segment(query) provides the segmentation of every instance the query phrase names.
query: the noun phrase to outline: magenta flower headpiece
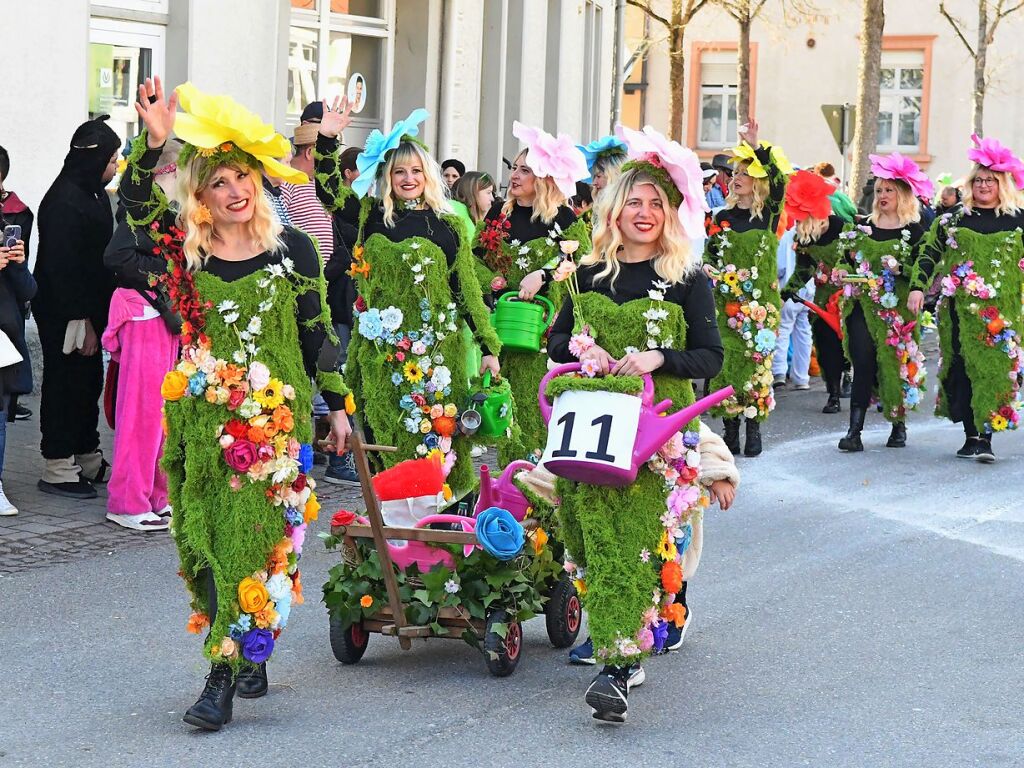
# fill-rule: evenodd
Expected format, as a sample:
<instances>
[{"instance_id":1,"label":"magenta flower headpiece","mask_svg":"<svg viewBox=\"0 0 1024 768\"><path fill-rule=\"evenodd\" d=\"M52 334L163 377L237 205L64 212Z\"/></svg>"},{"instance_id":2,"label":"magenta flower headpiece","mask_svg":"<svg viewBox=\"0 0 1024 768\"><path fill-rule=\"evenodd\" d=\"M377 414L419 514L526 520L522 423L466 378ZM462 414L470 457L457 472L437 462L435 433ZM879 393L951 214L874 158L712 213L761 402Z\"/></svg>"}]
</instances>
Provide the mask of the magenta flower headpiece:
<instances>
[{"instance_id":1,"label":"magenta flower headpiece","mask_svg":"<svg viewBox=\"0 0 1024 768\"><path fill-rule=\"evenodd\" d=\"M971 139L975 146L967 151L968 159L993 171L1006 172L1012 174L1017 189L1024 189L1024 164L1010 149L994 138L979 138L976 134L972 134Z\"/></svg>"},{"instance_id":2,"label":"magenta flower headpiece","mask_svg":"<svg viewBox=\"0 0 1024 768\"><path fill-rule=\"evenodd\" d=\"M512 134L526 145L529 158L528 163L536 177L545 178L550 177L568 199L576 195L576 182L586 179L590 176L586 158L568 134L559 134L557 138L539 128L532 127L514 120Z\"/></svg>"},{"instance_id":3,"label":"magenta flower headpiece","mask_svg":"<svg viewBox=\"0 0 1024 768\"><path fill-rule=\"evenodd\" d=\"M898 151L888 155L883 156L872 154L868 155L871 162L871 174L877 178L901 180L909 185L915 197L931 198L934 194L934 184L912 159L902 155Z\"/></svg>"},{"instance_id":4,"label":"magenta flower headpiece","mask_svg":"<svg viewBox=\"0 0 1024 768\"><path fill-rule=\"evenodd\" d=\"M709 211L703 189L703 177L698 158L693 151L666 137L651 126L645 126L642 132L618 124L614 134L626 144L628 157L632 160L642 160L650 162L652 155L657 158L660 166L664 169L682 197L678 212L679 219L685 234L692 239L701 239L707 236L704 226L705 213Z\"/></svg>"}]
</instances>

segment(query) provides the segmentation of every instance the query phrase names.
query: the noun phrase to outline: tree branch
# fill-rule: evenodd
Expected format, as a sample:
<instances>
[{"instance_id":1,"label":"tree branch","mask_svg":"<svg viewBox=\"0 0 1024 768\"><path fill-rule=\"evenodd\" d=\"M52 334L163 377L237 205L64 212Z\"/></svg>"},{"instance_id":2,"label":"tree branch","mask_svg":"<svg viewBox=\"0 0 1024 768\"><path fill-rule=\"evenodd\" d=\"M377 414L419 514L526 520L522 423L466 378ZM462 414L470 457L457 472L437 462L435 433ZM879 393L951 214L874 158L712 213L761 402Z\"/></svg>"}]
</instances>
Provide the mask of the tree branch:
<instances>
[{"instance_id":1,"label":"tree branch","mask_svg":"<svg viewBox=\"0 0 1024 768\"><path fill-rule=\"evenodd\" d=\"M626 0L627 5L636 7L642 10L651 18L663 25L670 30L672 26L669 20L656 13L650 6L649 0L646 2L642 2L642 0Z\"/></svg>"},{"instance_id":2,"label":"tree branch","mask_svg":"<svg viewBox=\"0 0 1024 768\"><path fill-rule=\"evenodd\" d=\"M997 19L1000 19L1011 14L1024 7L1024 2L1019 2L1018 4L1004 11L1000 11L997 7ZM1002 5L1000 1L1000 9Z\"/></svg>"},{"instance_id":3,"label":"tree branch","mask_svg":"<svg viewBox=\"0 0 1024 768\"><path fill-rule=\"evenodd\" d=\"M690 0L691 4L683 17L682 22L684 26L689 24L689 23L696 14L703 6L707 4L708 0L700 0L694 7L692 4L693 0Z\"/></svg>"},{"instance_id":4,"label":"tree branch","mask_svg":"<svg viewBox=\"0 0 1024 768\"><path fill-rule=\"evenodd\" d=\"M968 50L972 58L976 58L977 55L974 49L964 35L957 21L946 10L944 2L939 2L939 12L949 23L952 26L958 37ZM984 0L979 0L983 2Z\"/></svg>"}]
</instances>

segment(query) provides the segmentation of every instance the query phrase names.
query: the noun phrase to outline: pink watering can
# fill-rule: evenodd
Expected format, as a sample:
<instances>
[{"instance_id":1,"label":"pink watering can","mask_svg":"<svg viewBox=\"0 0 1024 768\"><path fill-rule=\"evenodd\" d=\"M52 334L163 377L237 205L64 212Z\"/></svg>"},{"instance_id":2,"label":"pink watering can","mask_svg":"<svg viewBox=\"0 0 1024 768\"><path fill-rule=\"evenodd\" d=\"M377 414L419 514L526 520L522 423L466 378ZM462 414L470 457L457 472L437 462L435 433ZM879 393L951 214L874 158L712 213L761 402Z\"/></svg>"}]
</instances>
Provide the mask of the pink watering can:
<instances>
[{"instance_id":1,"label":"pink watering can","mask_svg":"<svg viewBox=\"0 0 1024 768\"><path fill-rule=\"evenodd\" d=\"M643 390L640 396L600 391L571 390L559 396L554 405L547 400L546 389L549 381L558 376L582 370L580 363L568 363L552 369L541 380L538 393L540 407L545 423L549 425L547 446L541 463L553 474L573 481L596 485L621 487L633 483L640 468L676 433L681 431L694 418L730 397L734 391L731 386L721 389L670 415L665 414L672 405L670 398L653 404L654 384L651 375L643 375ZM550 423L554 414L555 424Z\"/></svg>"},{"instance_id":2,"label":"pink watering can","mask_svg":"<svg viewBox=\"0 0 1024 768\"><path fill-rule=\"evenodd\" d=\"M393 562L404 571L415 562L421 573L426 573L439 563L454 571L456 563L451 553L446 549L423 542L410 540L404 546L388 543L389 554ZM459 524L464 532L475 533L475 519L443 513L422 518L415 524L414 528L425 528L433 523ZM467 544L464 548L464 555L468 557L477 545ZM367 520L364 524L369 524Z\"/></svg>"},{"instance_id":3,"label":"pink watering can","mask_svg":"<svg viewBox=\"0 0 1024 768\"><path fill-rule=\"evenodd\" d=\"M532 469L534 465L530 461L520 460L509 464L502 473L498 480L492 480L488 465L482 465L480 472L480 494L474 511L475 515L491 507L498 507L509 511L519 523L525 518L530 505L528 500L513 482L514 475L520 471Z\"/></svg>"}]
</instances>

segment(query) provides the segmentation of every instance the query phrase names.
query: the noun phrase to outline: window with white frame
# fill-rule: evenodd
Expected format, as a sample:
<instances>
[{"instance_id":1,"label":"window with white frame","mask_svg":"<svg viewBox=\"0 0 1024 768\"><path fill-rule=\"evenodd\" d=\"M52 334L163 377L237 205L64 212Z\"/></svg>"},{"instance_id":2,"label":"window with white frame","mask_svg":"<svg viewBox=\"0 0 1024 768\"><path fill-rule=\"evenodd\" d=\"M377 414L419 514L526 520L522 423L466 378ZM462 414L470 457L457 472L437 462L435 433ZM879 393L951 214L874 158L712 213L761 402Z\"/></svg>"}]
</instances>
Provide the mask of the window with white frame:
<instances>
[{"instance_id":1,"label":"window with white frame","mask_svg":"<svg viewBox=\"0 0 1024 768\"><path fill-rule=\"evenodd\" d=\"M358 102L352 118L355 125L375 126L385 119L391 91L388 73L394 26L394 0L291 0L292 12L289 38L287 94L289 123L296 122L305 105L316 100L327 99L346 93L355 93Z\"/></svg>"},{"instance_id":2,"label":"window with white frame","mask_svg":"<svg viewBox=\"0 0 1024 768\"><path fill-rule=\"evenodd\" d=\"M924 77L924 51L882 51L877 149L891 151L919 151Z\"/></svg>"},{"instance_id":3,"label":"window with white frame","mask_svg":"<svg viewBox=\"0 0 1024 768\"><path fill-rule=\"evenodd\" d=\"M582 102L581 137L585 142L595 139L604 134L605 122L599 112L601 90L603 19L603 7L593 0L586 0L584 11L585 30L584 35L584 46L585 76L581 95Z\"/></svg>"},{"instance_id":4,"label":"window with white frame","mask_svg":"<svg viewBox=\"0 0 1024 768\"><path fill-rule=\"evenodd\" d=\"M733 146L737 133L737 101L738 97L737 52L733 51L703 51L700 61L700 102L698 146L702 148L723 148Z\"/></svg>"}]
</instances>

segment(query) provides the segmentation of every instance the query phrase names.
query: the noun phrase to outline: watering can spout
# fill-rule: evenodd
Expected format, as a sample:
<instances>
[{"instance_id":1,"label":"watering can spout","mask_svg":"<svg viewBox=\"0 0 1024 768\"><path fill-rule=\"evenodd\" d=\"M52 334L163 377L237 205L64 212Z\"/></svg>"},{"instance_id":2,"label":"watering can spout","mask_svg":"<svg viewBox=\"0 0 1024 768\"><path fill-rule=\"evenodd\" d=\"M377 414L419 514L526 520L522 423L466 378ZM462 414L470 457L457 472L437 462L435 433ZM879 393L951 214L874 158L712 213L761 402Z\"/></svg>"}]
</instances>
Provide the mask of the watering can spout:
<instances>
[{"instance_id":1,"label":"watering can spout","mask_svg":"<svg viewBox=\"0 0 1024 768\"><path fill-rule=\"evenodd\" d=\"M675 434L683 430L690 421L733 395L733 387L729 386L715 392L668 416L658 416L652 411L642 415L634 455L652 456Z\"/></svg>"},{"instance_id":2,"label":"watering can spout","mask_svg":"<svg viewBox=\"0 0 1024 768\"><path fill-rule=\"evenodd\" d=\"M488 465L482 465L480 469L480 491L478 508L485 509L493 505L492 494L493 491L491 478Z\"/></svg>"}]
</instances>

